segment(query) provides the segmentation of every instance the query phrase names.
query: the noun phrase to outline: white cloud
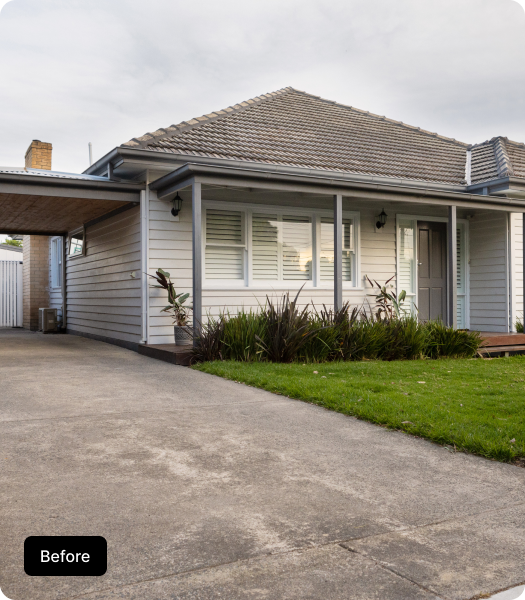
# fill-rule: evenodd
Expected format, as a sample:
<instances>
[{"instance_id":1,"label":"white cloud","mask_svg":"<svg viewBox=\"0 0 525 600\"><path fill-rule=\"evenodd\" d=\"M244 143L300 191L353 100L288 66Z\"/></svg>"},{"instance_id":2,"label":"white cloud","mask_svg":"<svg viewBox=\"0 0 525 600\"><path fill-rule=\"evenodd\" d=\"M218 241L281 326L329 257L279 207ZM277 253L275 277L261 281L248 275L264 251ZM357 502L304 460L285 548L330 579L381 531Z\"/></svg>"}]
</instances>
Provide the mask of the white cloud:
<instances>
[{"instance_id":1,"label":"white cloud","mask_svg":"<svg viewBox=\"0 0 525 600\"><path fill-rule=\"evenodd\" d=\"M478 142L499 134L525 142L525 14L514 0L441 0L435 3L418 0L331 0L222 0L157 0L148 3L138 0L14 0L3 9L0 18L0 127L0 164L21 165L26 148L34 137L54 144L54 169L83 171L88 161L88 142L93 141L95 159L134 136L228 106L242 100L289 85L470 142Z\"/></svg>"}]
</instances>

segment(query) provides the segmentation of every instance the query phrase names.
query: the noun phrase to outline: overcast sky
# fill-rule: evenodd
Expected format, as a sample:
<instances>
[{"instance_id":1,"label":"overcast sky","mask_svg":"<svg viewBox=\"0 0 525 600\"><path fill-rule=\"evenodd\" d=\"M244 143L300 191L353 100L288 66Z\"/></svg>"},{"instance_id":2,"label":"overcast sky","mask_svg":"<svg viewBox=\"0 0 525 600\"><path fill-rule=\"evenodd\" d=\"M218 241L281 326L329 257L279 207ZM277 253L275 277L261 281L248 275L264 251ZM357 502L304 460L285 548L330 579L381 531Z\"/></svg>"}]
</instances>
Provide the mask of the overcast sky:
<instances>
[{"instance_id":1,"label":"overcast sky","mask_svg":"<svg viewBox=\"0 0 525 600\"><path fill-rule=\"evenodd\" d=\"M53 169L82 172L88 165L88 141L93 143L95 159L131 138L288 85L475 144L500 134L525 143L525 10L513 0L221 0L11 0L0 12L0 165L21 166L29 143L34 138L54 144Z\"/></svg>"}]
</instances>

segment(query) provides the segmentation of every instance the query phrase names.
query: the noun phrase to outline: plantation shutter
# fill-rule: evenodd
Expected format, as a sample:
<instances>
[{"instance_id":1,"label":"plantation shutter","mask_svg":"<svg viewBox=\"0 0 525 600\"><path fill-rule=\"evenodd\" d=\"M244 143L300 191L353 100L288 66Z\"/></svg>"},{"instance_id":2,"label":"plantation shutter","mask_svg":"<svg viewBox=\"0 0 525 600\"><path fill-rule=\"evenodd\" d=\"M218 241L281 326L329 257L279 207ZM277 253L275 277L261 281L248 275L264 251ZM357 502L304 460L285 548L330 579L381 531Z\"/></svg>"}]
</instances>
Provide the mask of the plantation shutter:
<instances>
[{"instance_id":1,"label":"plantation shutter","mask_svg":"<svg viewBox=\"0 0 525 600\"><path fill-rule=\"evenodd\" d=\"M323 281L333 281L334 277L334 225L333 218L321 217L321 242L320 265L320 279ZM352 281L353 241L353 223L351 219L343 219L343 249L342 254L343 276L343 281Z\"/></svg>"},{"instance_id":2,"label":"plantation shutter","mask_svg":"<svg viewBox=\"0 0 525 600\"><path fill-rule=\"evenodd\" d=\"M414 281L415 265L415 221L399 221L398 238L399 242L398 249L398 268L397 281L398 295L404 290L407 294L404 308L410 311L413 309L416 294Z\"/></svg>"},{"instance_id":3,"label":"plantation shutter","mask_svg":"<svg viewBox=\"0 0 525 600\"><path fill-rule=\"evenodd\" d=\"M243 214L239 211L231 211L208 209L206 213L206 233L205 266L206 279L213 280L238 280L244 278Z\"/></svg>"},{"instance_id":4,"label":"plantation shutter","mask_svg":"<svg viewBox=\"0 0 525 600\"><path fill-rule=\"evenodd\" d=\"M312 226L310 217L299 217L283 216L282 221L282 268L283 280L307 280L311 279L312 265Z\"/></svg>"},{"instance_id":5,"label":"plantation shutter","mask_svg":"<svg viewBox=\"0 0 525 600\"><path fill-rule=\"evenodd\" d=\"M254 280L276 280L280 279L279 274L279 224L277 215L252 214L252 275Z\"/></svg>"}]
</instances>

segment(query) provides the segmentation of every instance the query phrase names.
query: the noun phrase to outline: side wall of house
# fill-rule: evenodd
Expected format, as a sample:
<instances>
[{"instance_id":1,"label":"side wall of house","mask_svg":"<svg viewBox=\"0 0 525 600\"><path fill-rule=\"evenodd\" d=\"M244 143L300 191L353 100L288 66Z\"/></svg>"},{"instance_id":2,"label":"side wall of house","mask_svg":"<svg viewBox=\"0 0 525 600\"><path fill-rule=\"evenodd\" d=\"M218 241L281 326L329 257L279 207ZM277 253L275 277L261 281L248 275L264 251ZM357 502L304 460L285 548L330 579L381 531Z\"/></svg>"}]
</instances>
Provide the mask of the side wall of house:
<instances>
[{"instance_id":1,"label":"side wall of house","mask_svg":"<svg viewBox=\"0 0 525 600\"><path fill-rule=\"evenodd\" d=\"M470 221L470 283L471 287L470 306L470 328L474 330L492 332L502 332L507 331L509 321L508 264L509 243L507 231L507 214L502 212L485 212L475 215Z\"/></svg>"},{"instance_id":2,"label":"side wall of house","mask_svg":"<svg viewBox=\"0 0 525 600\"><path fill-rule=\"evenodd\" d=\"M396 260L396 214L416 214L422 217L435 216L446 217L446 208L398 203L384 207L389 216L385 227L381 232L376 232L375 223L383 205L351 200L344 198L342 210L360 212L360 279L356 289L344 289L344 301L349 301L351 305L358 306L369 300L374 300L369 295L372 291L365 281L365 275L382 283L394 276L391 284L395 290ZM171 216L169 203L157 200L153 193L150 198L149 219L149 273L153 274L159 267L170 273L177 292L192 292L192 225L191 202L186 199L177 220ZM215 316L226 309L234 313L239 309L256 309L265 302L266 295L281 298L283 291L259 287L252 289L245 288L225 289L203 289L203 311ZM170 317L160 312L166 305L166 294L161 290L149 288L149 344L173 343L173 329ZM303 290L301 296L303 304L312 303L319 307L333 305L333 288L310 288ZM325 201L302 196L289 206L299 206L310 209L317 208L329 209L333 206L329 197Z\"/></svg>"},{"instance_id":3,"label":"side wall of house","mask_svg":"<svg viewBox=\"0 0 525 600\"><path fill-rule=\"evenodd\" d=\"M69 332L116 340L130 344L138 343L141 339L141 254L140 231L140 208L136 207L89 227L86 231L86 256L68 258L66 267L67 275L67 328Z\"/></svg>"}]
</instances>

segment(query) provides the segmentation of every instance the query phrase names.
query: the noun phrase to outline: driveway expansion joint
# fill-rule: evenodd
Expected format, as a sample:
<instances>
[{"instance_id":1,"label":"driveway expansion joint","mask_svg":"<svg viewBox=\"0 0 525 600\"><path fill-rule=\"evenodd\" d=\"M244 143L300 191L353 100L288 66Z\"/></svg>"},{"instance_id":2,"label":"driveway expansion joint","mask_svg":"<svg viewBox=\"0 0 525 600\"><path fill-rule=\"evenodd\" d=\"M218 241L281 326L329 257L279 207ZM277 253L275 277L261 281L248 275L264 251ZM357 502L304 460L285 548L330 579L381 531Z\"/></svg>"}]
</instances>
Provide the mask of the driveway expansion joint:
<instances>
[{"instance_id":1,"label":"driveway expansion joint","mask_svg":"<svg viewBox=\"0 0 525 600\"><path fill-rule=\"evenodd\" d=\"M356 549L352 548L344 543L340 543L340 547L361 557L373 563L380 568L414 585L423 591L432 594L436 600L452 600L449 598L439 594L434 590L425 586L424 586L413 579L398 571L390 565L358 551Z\"/></svg>"}]
</instances>

